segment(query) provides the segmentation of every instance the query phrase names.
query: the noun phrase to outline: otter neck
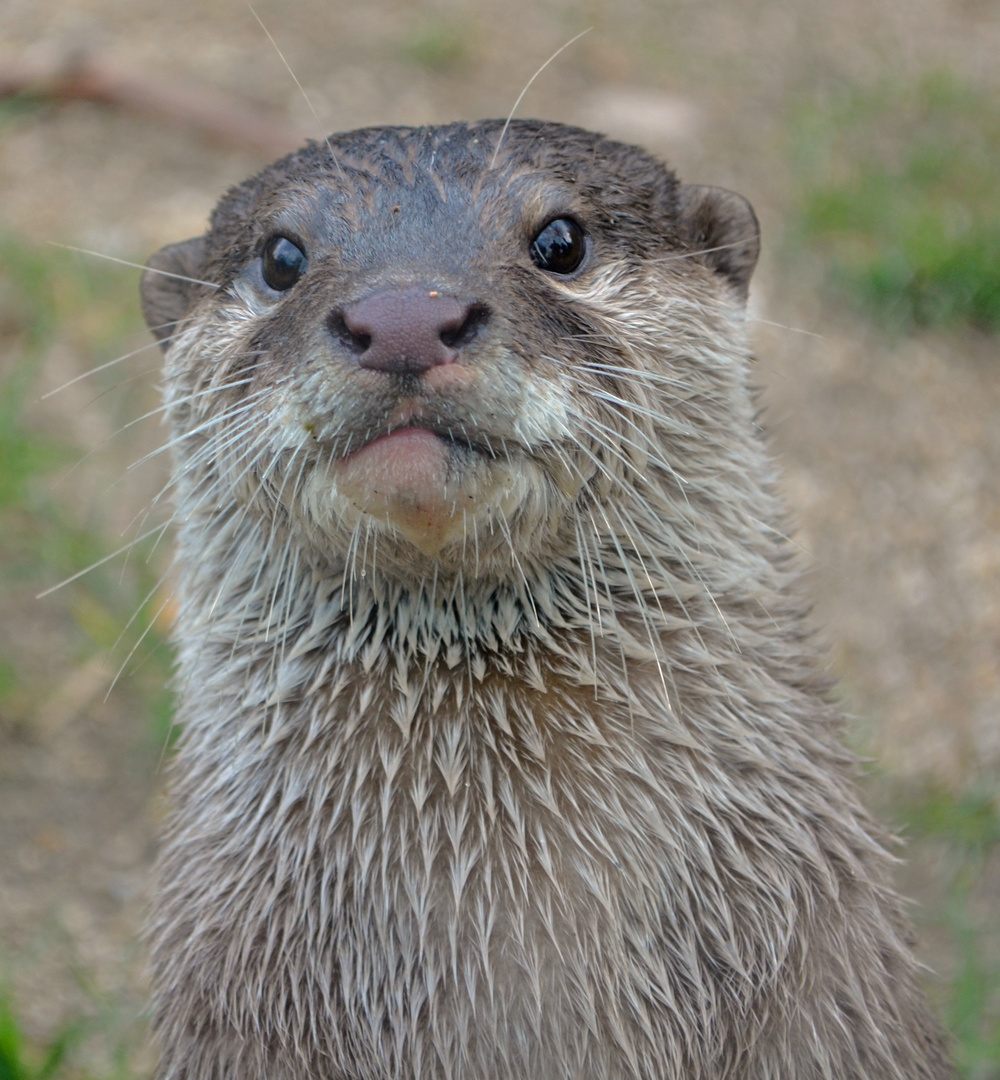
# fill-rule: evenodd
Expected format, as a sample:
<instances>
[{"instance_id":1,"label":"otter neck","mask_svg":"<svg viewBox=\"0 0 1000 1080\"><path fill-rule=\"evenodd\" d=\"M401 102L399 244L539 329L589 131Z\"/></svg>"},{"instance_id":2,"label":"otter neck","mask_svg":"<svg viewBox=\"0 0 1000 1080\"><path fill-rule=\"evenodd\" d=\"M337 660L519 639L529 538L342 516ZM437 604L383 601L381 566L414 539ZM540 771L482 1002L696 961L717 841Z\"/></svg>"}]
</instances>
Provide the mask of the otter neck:
<instances>
[{"instance_id":1,"label":"otter neck","mask_svg":"<svg viewBox=\"0 0 1000 1080\"><path fill-rule=\"evenodd\" d=\"M598 687L604 701L634 701L638 670L649 671L658 685L672 636L690 625L682 597L691 600L691 588L678 580L670 583L671 601L620 590L618 597L603 583L600 597L580 585L586 579L577 560L568 555L540 569L525 565L523 577L510 581L437 574L432 564L422 577L406 584L372 569L352 573L345 567L320 570L296 556L296 547L254 542L246 527L241 538L229 537L216 519L213 535L221 550L208 554L204 549L205 528L194 520L180 531L181 560L195 572L185 580L181 620L188 629L180 642L182 665L200 688L216 680L229 691L241 686L239 708L246 709L301 699L328 678L380 684L388 673L408 694L440 677L467 682L469 694L489 682L492 693L503 694L507 682L517 692L528 686L540 691L562 688L576 696L582 689L594 700ZM605 562L607 580L615 580L615 569Z\"/></svg>"}]
</instances>

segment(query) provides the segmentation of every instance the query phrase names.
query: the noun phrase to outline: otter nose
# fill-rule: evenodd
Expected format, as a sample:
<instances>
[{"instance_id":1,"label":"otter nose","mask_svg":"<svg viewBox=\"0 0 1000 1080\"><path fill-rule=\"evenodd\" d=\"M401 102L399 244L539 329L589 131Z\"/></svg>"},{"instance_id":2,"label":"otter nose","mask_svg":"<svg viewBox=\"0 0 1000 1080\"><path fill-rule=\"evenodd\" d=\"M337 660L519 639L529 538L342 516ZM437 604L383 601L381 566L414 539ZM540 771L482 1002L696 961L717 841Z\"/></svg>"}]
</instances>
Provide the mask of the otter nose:
<instances>
[{"instance_id":1,"label":"otter nose","mask_svg":"<svg viewBox=\"0 0 1000 1080\"><path fill-rule=\"evenodd\" d=\"M397 374L418 374L436 366L453 362L458 359L460 349L474 338L488 317L487 309L481 304L465 301L430 290L415 289L373 295L348 306L331 317L331 329L348 349L356 355L360 367Z\"/></svg>"}]
</instances>

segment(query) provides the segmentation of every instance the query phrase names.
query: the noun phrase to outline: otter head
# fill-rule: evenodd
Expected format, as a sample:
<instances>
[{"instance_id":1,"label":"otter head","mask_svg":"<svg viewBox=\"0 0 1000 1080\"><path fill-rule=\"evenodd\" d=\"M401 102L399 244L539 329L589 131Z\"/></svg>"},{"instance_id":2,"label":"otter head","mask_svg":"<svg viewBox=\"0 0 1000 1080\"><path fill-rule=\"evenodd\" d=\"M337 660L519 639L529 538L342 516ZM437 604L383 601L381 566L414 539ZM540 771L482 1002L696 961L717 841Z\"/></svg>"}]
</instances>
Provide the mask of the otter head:
<instances>
[{"instance_id":1,"label":"otter head","mask_svg":"<svg viewBox=\"0 0 1000 1080\"><path fill-rule=\"evenodd\" d=\"M538 122L485 122L429 128L376 128L338 135L285 158L223 197L206 236L165 248L152 259L143 280L144 314L167 354L167 403L177 439L179 475L205 509L297 533L311 560L337 568L371 547L382 571L413 577L415 569L510 576L577 551L581 520L609 529L608 500L628 514L691 497L672 457L671 439L696 437L704 402L727 380L758 245L757 221L745 200L727 191L680 185L670 171L642 151L572 127Z\"/></svg>"}]
</instances>

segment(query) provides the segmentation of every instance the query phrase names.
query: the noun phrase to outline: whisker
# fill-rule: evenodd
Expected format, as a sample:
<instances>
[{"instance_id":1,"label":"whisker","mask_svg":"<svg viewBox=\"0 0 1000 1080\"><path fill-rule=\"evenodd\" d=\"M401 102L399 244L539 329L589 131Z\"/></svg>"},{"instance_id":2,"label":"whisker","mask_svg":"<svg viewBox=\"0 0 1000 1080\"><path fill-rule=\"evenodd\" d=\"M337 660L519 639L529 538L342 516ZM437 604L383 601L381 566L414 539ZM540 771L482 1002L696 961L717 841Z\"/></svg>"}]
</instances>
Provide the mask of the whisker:
<instances>
[{"instance_id":1,"label":"whisker","mask_svg":"<svg viewBox=\"0 0 1000 1080\"><path fill-rule=\"evenodd\" d=\"M132 658L140 647L153 628L156 622L171 602L171 598L167 596L130 651L114 676L106 694L104 700L107 701ZM149 597L143 603L148 601ZM152 591L149 596L153 595Z\"/></svg>"},{"instance_id":2,"label":"whisker","mask_svg":"<svg viewBox=\"0 0 1000 1080\"><path fill-rule=\"evenodd\" d=\"M130 427L144 419L148 419L170 407L166 405L144 416L129 422L104 439L102 443L83 454L61 474L63 480L71 476L103 448L108 445ZM136 468L160 455L212 423L219 418L213 418L200 427L168 441L129 465L125 469L126 474ZM241 405L252 400L257 395L250 395L240 401ZM112 489L125 478L121 477L112 484ZM262 395L266 390L259 391Z\"/></svg>"},{"instance_id":3,"label":"whisker","mask_svg":"<svg viewBox=\"0 0 1000 1080\"><path fill-rule=\"evenodd\" d=\"M524 585L524 592L532 612L535 628L541 625L530 584L522 564L517 554L516 548L506 516L503 512L498 512L497 519L509 547L509 553Z\"/></svg>"},{"instance_id":4,"label":"whisker","mask_svg":"<svg viewBox=\"0 0 1000 1080\"><path fill-rule=\"evenodd\" d=\"M215 425L226 422L234 417L250 411L255 407L259 399L269 393L272 388L265 388L241 399L239 403L226 411L210 418L197 426L169 440L157 448L130 464L126 469L130 471L142 465L201 433Z\"/></svg>"},{"instance_id":5,"label":"whisker","mask_svg":"<svg viewBox=\"0 0 1000 1080\"><path fill-rule=\"evenodd\" d=\"M596 374L607 374L622 378L627 382L632 382L638 385L648 384L686 390L690 393L690 382L678 377L665 376L661 373L637 369L622 365L616 365L588 360L581 360L574 365L574 371L590 371Z\"/></svg>"},{"instance_id":6,"label":"whisker","mask_svg":"<svg viewBox=\"0 0 1000 1080\"><path fill-rule=\"evenodd\" d=\"M574 415L581 421L583 428L594 428L632 447L645 456L647 460L658 466L674 478L687 499L685 489L689 482L678 474L671 464L659 455L650 452L649 448L643 446L628 438L620 432L598 420L590 414L579 412L573 409ZM599 444L604 451L623 465L629 473L642 481L643 475L635 463L617 447L601 440ZM612 473L600 459L579 442L578 447L616 484L620 484L622 479ZM650 439L648 435L641 433L645 439Z\"/></svg>"},{"instance_id":7,"label":"whisker","mask_svg":"<svg viewBox=\"0 0 1000 1080\"><path fill-rule=\"evenodd\" d=\"M611 591L611 580L601 552L601 533L593 514L592 506L588 511L588 515L591 525L593 537L593 551L596 562L600 569L600 575L608 602L608 611L615 612L614 600ZM629 667L625 649L625 645L621 635L617 635L617 642L621 659L621 673L625 690L625 696L631 725L634 731L635 720L629 673Z\"/></svg>"},{"instance_id":8,"label":"whisker","mask_svg":"<svg viewBox=\"0 0 1000 1080\"><path fill-rule=\"evenodd\" d=\"M803 328L792 326L757 316L748 315L748 322L762 324L782 329L792 333L796 333L808 336L824 341L830 340L826 336Z\"/></svg>"},{"instance_id":9,"label":"whisker","mask_svg":"<svg viewBox=\"0 0 1000 1080\"><path fill-rule=\"evenodd\" d=\"M83 380L97 374L144 352L150 349L158 347L158 342L152 341L134 350L82 373L40 396L39 400L44 401Z\"/></svg>"},{"instance_id":10,"label":"whisker","mask_svg":"<svg viewBox=\"0 0 1000 1080\"><path fill-rule=\"evenodd\" d=\"M217 454L242 441L254 425L255 418L251 418L228 429L225 440L221 441L214 437L206 442L181 468L179 474L173 476L164 484L143 509L136 514L125 531L141 517L145 520L169 491L176 486L181 477L198 468ZM206 484L213 486L218 485L219 481L214 475L208 474L198 481L190 493L191 498L199 499L198 489ZM253 443L241 457L252 452L254 448ZM241 475L234 483L240 481Z\"/></svg>"},{"instance_id":11,"label":"whisker","mask_svg":"<svg viewBox=\"0 0 1000 1080\"><path fill-rule=\"evenodd\" d=\"M602 624L593 562L585 556L581 517L577 514L574 518L574 525L579 563L582 574L591 646L591 662L595 678L594 689L595 700L598 696L599 684L597 662L597 635L594 616L594 607L597 606L597 623Z\"/></svg>"},{"instance_id":12,"label":"whisker","mask_svg":"<svg viewBox=\"0 0 1000 1080\"><path fill-rule=\"evenodd\" d=\"M535 72L521 91L507 117L498 140L489 167L491 171L494 167L504 138L515 113L522 100L533 83L538 77L560 54L593 29L593 27L588 27L573 37L553 53Z\"/></svg>"},{"instance_id":13,"label":"whisker","mask_svg":"<svg viewBox=\"0 0 1000 1080\"><path fill-rule=\"evenodd\" d=\"M198 391L179 399L165 403L124 424L111 435L106 441L107 442L140 423L161 414L178 405L187 404L209 395L217 394L242 385L246 385L253 381L251 377L228 384L210 387L204 390Z\"/></svg>"},{"instance_id":14,"label":"whisker","mask_svg":"<svg viewBox=\"0 0 1000 1080\"><path fill-rule=\"evenodd\" d=\"M685 252L681 252L647 260L651 263L665 263L693 258L703 255L745 246L747 239L742 239L724 244Z\"/></svg>"},{"instance_id":15,"label":"whisker","mask_svg":"<svg viewBox=\"0 0 1000 1080\"><path fill-rule=\"evenodd\" d=\"M169 522L158 526L135 538L128 543L107 555L93 562L86 567L40 593L36 595L36 599L42 599L82 577L93 570L105 564L111 560L129 550L149 537L169 527Z\"/></svg>"},{"instance_id":16,"label":"whisker","mask_svg":"<svg viewBox=\"0 0 1000 1080\"><path fill-rule=\"evenodd\" d=\"M121 643L130 628L152 598L170 576L171 570L167 569L160 577L137 606L132 615L122 628L110 651L114 652ZM158 611L150 625L152 625L169 603L169 597ZM142 637L126 659L126 664L135 650L141 643ZM114 687L115 682L109 687L108 695ZM149 627L143 632L143 638L148 633ZM116 681L121 672L119 671Z\"/></svg>"},{"instance_id":17,"label":"whisker","mask_svg":"<svg viewBox=\"0 0 1000 1080\"><path fill-rule=\"evenodd\" d=\"M96 251L49 240L45 242L52 246L102 259L133 268L180 280L214 289L221 289L220 285L153 267L137 263Z\"/></svg>"},{"instance_id":18,"label":"whisker","mask_svg":"<svg viewBox=\"0 0 1000 1080\"><path fill-rule=\"evenodd\" d=\"M322 122L311 100L279 46L259 15L252 5L248 2L247 6L272 45L301 94L321 130L327 126ZM331 158L342 179L347 180L342 168L334 152L329 136L325 135L324 139Z\"/></svg>"}]
</instances>

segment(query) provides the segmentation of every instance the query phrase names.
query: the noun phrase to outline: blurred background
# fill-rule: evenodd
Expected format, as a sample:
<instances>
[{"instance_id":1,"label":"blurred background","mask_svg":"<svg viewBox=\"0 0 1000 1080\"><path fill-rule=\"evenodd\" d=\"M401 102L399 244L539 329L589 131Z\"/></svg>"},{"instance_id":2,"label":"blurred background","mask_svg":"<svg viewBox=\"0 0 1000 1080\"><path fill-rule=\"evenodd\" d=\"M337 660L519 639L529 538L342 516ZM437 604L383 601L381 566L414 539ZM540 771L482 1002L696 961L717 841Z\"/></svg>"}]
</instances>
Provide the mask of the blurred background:
<instances>
[{"instance_id":1,"label":"blurred background","mask_svg":"<svg viewBox=\"0 0 1000 1080\"><path fill-rule=\"evenodd\" d=\"M308 95L308 104L249 6L233 0L0 0L0 1080L141 1078L151 1069L144 1038L142 957L137 938L170 748L168 539L156 532L125 555L100 561L166 519L154 503L166 477L157 393L159 355L139 320L137 270L55 246L69 245L140 263L159 245L200 233L219 194L307 136L376 123L417 124L506 114L538 66L575 34L592 27L533 83L518 113L581 124L648 147L688 180L731 187L750 197L762 220L764 253L750 296L758 377L812 596L866 774L867 797L907 840L898 880L912 896L932 993L953 1032L964 1077L1000 1078L1000 307L1000 5L994 0L452 0L415 4L394 0L255 0L255 8ZM96 568L40 600L37 595L97 562Z\"/></svg>"}]
</instances>

